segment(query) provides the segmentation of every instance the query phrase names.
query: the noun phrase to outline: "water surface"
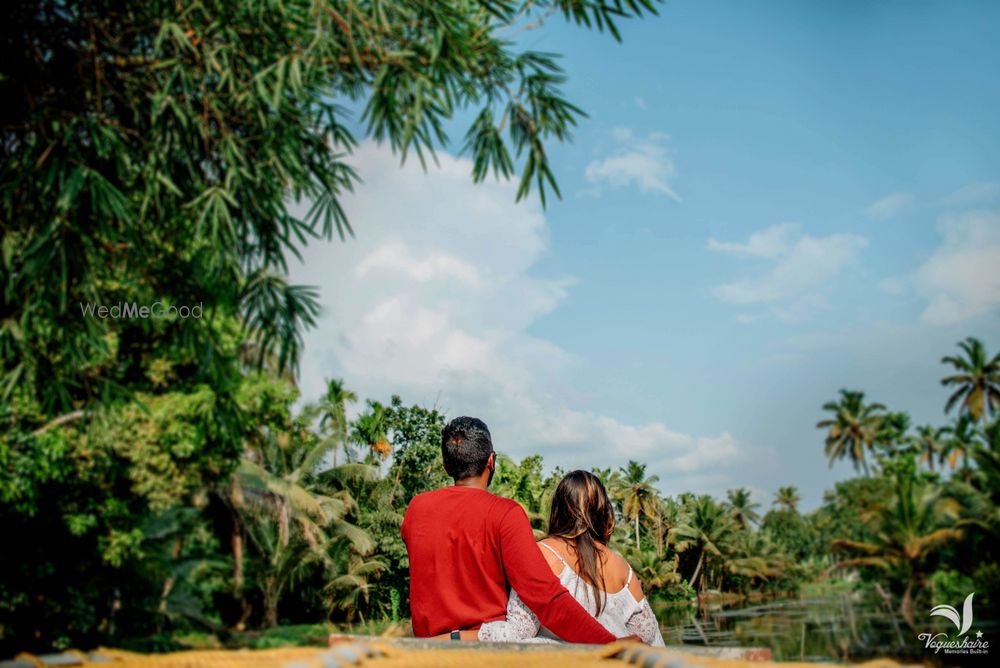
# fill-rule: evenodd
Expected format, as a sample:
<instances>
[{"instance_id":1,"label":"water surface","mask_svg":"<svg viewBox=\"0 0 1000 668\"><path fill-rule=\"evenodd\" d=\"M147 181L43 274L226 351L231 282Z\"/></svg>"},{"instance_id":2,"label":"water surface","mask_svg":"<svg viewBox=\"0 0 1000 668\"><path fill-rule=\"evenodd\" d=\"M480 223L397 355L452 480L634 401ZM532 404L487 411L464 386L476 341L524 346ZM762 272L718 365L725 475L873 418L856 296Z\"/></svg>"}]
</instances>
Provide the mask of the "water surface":
<instances>
[{"instance_id":1,"label":"water surface","mask_svg":"<svg viewBox=\"0 0 1000 668\"><path fill-rule=\"evenodd\" d=\"M699 607L662 606L656 610L667 645L686 644L716 646L770 647L774 659L780 661L802 660L825 663L867 660L876 657L891 657L903 661L933 661L934 657L916 637L920 630L947 631L947 621L938 618L927 620L926 629L913 630L871 593L850 592L842 594L775 599L726 605L717 603ZM980 663L980 657L938 657L938 665L971 665ZM973 630L982 629L988 638L997 638L997 624L978 619ZM996 657L1000 649L990 652Z\"/></svg>"}]
</instances>

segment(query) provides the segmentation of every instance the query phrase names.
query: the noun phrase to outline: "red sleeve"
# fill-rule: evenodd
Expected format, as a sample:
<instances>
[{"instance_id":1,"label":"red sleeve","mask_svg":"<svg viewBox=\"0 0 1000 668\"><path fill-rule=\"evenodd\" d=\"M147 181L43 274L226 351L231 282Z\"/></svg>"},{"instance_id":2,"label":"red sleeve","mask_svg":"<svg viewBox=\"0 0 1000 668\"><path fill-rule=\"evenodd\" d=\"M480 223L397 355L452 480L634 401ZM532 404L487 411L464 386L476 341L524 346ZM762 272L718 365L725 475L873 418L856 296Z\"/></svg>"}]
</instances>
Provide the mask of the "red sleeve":
<instances>
[{"instance_id":1,"label":"red sleeve","mask_svg":"<svg viewBox=\"0 0 1000 668\"><path fill-rule=\"evenodd\" d=\"M500 524L500 545L503 568L512 587L545 627L561 638L569 642L603 644L618 640L590 614L583 608L561 584L538 549L527 516L521 507L516 505L504 514Z\"/></svg>"}]
</instances>

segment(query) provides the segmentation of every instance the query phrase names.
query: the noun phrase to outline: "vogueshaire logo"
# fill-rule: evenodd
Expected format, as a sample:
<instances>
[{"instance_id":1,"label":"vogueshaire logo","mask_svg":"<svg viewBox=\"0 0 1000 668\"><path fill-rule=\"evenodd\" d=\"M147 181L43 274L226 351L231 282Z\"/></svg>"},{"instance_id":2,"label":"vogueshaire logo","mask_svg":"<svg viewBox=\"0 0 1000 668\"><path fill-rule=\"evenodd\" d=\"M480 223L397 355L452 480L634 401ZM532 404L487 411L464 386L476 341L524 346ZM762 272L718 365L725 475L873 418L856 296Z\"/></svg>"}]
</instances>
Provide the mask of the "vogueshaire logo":
<instances>
[{"instance_id":1,"label":"vogueshaire logo","mask_svg":"<svg viewBox=\"0 0 1000 668\"><path fill-rule=\"evenodd\" d=\"M988 654L989 642L983 639L983 631L976 630L974 639L971 634L967 635L974 621L972 604L974 593L970 593L966 598L963 604L961 614L955 607L948 605L937 605L930 610L929 616L941 616L951 621L957 629L957 634L953 637L948 633L922 633L918 635L918 639L924 642L925 649L933 649L935 654L942 652L946 654Z\"/></svg>"}]
</instances>

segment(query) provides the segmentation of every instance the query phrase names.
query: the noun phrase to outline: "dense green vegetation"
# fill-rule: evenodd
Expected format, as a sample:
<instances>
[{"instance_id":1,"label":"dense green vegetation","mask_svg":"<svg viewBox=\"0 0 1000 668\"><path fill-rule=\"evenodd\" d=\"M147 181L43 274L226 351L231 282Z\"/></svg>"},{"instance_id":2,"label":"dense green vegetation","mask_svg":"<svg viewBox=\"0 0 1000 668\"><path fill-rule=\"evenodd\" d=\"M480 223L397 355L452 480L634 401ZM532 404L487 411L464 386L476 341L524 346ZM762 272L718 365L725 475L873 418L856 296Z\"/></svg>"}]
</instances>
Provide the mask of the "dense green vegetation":
<instances>
[{"instance_id":1,"label":"dense green vegetation","mask_svg":"<svg viewBox=\"0 0 1000 668\"><path fill-rule=\"evenodd\" d=\"M357 398L338 381L330 381L321 401L297 408L298 391L286 377L251 370L239 377L235 403L250 420L237 462L229 468L205 455L216 415L209 393L167 393L142 397L87 423L71 422L36 434L10 431L0 440L3 504L0 532L17 538L3 559L0 620L4 649L109 643L149 648L177 647L213 637L222 642L280 642L280 632L255 640L246 632L289 624L405 622L408 608L407 557L398 531L407 502L417 493L449 484L440 461L440 432L446 416L392 397L387 404L369 400L353 420L347 419ZM975 590L981 617L996 605L1000 591L997 523L1000 518L1000 429L996 419L1000 356L987 360L976 340L962 342L966 357L945 359L960 371L944 380L959 387L951 425L911 429L907 416L866 402L860 392L842 392L841 400L824 406L834 416L821 422L828 454L850 458L863 474L837 484L818 509L803 515L795 487L781 487L766 510L744 489L730 489L725 499L687 493L664 495L640 461L596 470L613 495L619 520L613 545L631 561L652 600L684 604L699 597L793 593L804 583L848 575L859 586L873 585L912 624L916 605L958 599ZM544 534L550 497L563 471L546 469L540 454L516 461L501 453L492 489L523 504L538 535Z\"/></svg>"},{"instance_id":2,"label":"dense green vegetation","mask_svg":"<svg viewBox=\"0 0 1000 668\"><path fill-rule=\"evenodd\" d=\"M421 162L449 140L444 126L460 111L476 114L462 147L474 162L473 179L519 176L519 200L535 186L544 204L547 190L559 192L545 149L550 141L565 141L583 112L560 94L564 76L554 55L519 49L510 36L560 14L569 23L618 35L617 22L656 12L654 0L486 0L481 2L313 0L151 0L147 2L34 0L12 4L2 27L0 143L0 400L27 402L44 417L75 419L82 404L131 396L137 384L150 389L156 365L169 365L183 381L210 386L217 409L228 414L219 435L231 445L243 438L229 397L235 378L228 334L237 331L247 359L294 370L299 358L302 328L312 323L318 308L315 290L287 283L286 261L311 240L352 234L340 198L360 182L349 161L356 142L345 105L363 109L364 135L386 142L404 157L414 153ZM84 307L121 304L200 309L211 317L118 320L83 316ZM233 320L221 332L215 315Z\"/></svg>"},{"instance_id":3,"label":"dense green vegetation","mask_svg":"<svg viewBox=\"0 0 1000 668\"><path fill-rule=\"evenodd\" d=\"M446 416L400 400L368 401L353 420L356 395L334 380L318 403L302 406L294 382L301 332L318 312L315 292L286 282L285 262L312 239L351 235L339 198L358 183L350 164L352 137L342 103L363 107L364 132L422 160L447 141L443 128L459 110L476 112L464 141L476 181L493 174L519 177L518 197L559 191L544 151L548 141L564 141L583 112L561 96L562 73L552 55L519 50L513 35L557 17L618 36L616 22L653 12L652 0L496 0L479 2L306 0L86 1L35 0L12 5L3 25L0 132L0 531L0 653L103 644L159 650L202 641L265 644L322 639L323 621L379 628L407 617L407 560L398 525L412 495L449 483L440 465L439 434ZM947 363L949 424L912 427L907 417L848 391L825 407L826 456L850 459L863 475L838 484L819 509L803 515L795 488L781 488L767 509L736 488L723 499L662 489L640 461L612 462L597 472L612 491L620 520L614 544L634 565L652 599L686 605L695 595L792 592L803 583L851 574L883 591L906 619L924 601L957 601L974 589L979 606L1000 602L997 525L1000 520L1000 362L970 338ZM536 455L517 461L502 456L494 489L521 502L541 535L552 490L560 475ZM103 318L84 315L83 305L200 306L205 317ZM297 217L299 201L312 203L307 216Z\"/></svg>"},{"instance_id":4,"label":"dense green vegetation","mask_svg":"<svg viewBox=\"0 0 1000 668\"><path fill-rule=\"evenodd\" d=\"M477 182L492 174L518 179L517 199L559 191L545 150L553 141L566 141L583 112L562 96L559 57L522 48L512 36L558 19L620 39L618 23L657 12L654 0L485 0L478 2L327 0L152 0L148 2L31 0L12 4L0 32L0 137L0 528L6 532L0 564L0 642L3 650L123 640L177 628L273 623L284 599L314 567L338 572L317 601L333 602L350 617L372 612L364 604L369 580L384 567L366 557L373 538L356 523L391 523L393 516L357 510L350 487L373 473L354 467L314 479L320 437L305 415L291 414L302 333L319 311L315 290L287 282L286 261L311 240L352 235L340 198L360 183L350 163L357 140L346 107L362 109L361 132L423 162L449 140L445 127L462 112L475 115L462 143ZM149 308L159 317L100 317L100 306ZM332 414L319 427L345 445L345 416ZM384 557L399 547L387 539L376 545ZM416 483L401 467L396 475L403 487ZM376 416L352 429L381 429Z\"/></svg>"}]
</instances>

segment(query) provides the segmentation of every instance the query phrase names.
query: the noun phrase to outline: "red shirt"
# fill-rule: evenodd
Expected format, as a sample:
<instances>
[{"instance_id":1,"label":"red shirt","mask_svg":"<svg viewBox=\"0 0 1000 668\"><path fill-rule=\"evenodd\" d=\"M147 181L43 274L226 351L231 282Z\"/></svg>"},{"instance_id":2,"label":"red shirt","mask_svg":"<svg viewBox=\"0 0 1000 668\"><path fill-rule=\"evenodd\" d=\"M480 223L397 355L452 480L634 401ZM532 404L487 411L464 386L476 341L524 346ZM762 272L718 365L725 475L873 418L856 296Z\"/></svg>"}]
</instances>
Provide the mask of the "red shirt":
<instances>
[{"instance_id":1,"label":"red shirt","mask_svg":"<svg viewBox=\"0 0 1000 668\"><path fill-rule=\"evenodd\" d=\"M516 502L476 488L453 486L417 495L408 506L401 529L403 539L407 546L410 564L410 594L412 625L415 637L428 637L460 629L477 629L482 623L505 619L509 588L513 588L545 627L564 640L581 643L606 643L617 640L580 605L561 584L538 549L526 514Z\"/></svg>"}]
</instances>

